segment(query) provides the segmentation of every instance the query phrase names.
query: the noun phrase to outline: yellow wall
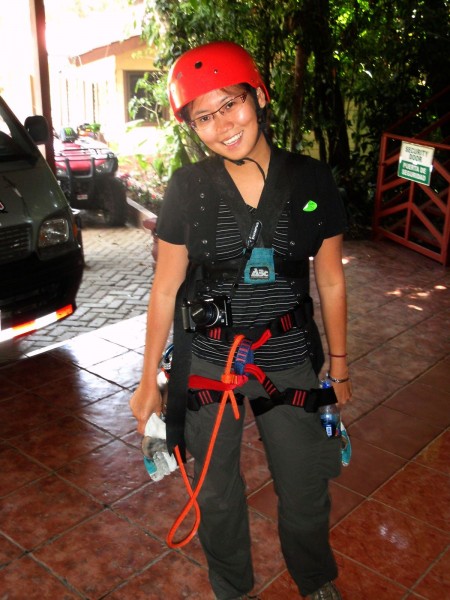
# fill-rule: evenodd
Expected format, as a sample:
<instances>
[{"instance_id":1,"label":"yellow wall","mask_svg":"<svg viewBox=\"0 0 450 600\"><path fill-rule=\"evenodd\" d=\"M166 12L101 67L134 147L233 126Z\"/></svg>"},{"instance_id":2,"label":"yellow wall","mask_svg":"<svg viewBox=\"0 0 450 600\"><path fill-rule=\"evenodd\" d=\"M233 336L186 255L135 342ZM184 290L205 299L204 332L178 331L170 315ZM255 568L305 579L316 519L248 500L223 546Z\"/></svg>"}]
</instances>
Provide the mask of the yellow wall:
<instances>
[{"instance_id":1,"label":"yellow wall","mask_svg":"<svg viewBox=\"0 0 450 600\"><path fill-rule=\"evenodd\" d=\"M155 52L143 45L142 49L130 50L88 62L83 63L83 56L78 57L71 65L67 60L62 64L51 63L51 81L53 104L53 117L56 130L65 126L75 127L84 122L98 122L107 141L115 146L128 144L130 135L126 134L128 115L125 88L126 82L125 71L149 71L154 69L153 58ZM139 141L154 134L149 127L138 134ZM134 133L130 137L137 137ZM124 138L129 139L124 143ZM95 107L93 100L95 96Z\"/></svg>"}]
</instances>

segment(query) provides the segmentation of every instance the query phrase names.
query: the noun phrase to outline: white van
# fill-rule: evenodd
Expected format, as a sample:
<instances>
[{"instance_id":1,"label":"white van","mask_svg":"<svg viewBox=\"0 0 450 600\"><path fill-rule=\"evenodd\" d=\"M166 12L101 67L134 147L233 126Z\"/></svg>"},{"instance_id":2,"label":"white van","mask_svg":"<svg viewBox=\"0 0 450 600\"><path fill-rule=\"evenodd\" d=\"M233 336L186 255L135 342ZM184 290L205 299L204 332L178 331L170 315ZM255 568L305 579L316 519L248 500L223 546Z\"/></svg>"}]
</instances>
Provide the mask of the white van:
<instances>
[{"instance_id":1,"label":"white van","mask_svg":"<svg viewBox=\"0 0 450 600\"><path fill-rule=\"evenodd\" d=\"M71 208L52 171L36 145L47 142L49 130L45 117L39 116L28 117L23 126L0 96L0 343L25 334L69 316L76 310L75 298L82 278L84 264L80 231Z\"/></svg>"}]
</instances>

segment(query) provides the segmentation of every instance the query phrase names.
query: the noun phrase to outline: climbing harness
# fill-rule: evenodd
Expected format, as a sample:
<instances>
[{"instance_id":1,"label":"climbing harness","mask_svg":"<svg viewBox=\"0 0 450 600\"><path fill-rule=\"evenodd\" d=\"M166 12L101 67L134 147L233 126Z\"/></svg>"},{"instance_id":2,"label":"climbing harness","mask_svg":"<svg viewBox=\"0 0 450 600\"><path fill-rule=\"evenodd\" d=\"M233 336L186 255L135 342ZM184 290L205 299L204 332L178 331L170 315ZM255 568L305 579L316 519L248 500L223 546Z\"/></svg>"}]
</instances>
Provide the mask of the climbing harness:
<instances>
[{"instance_id":1,"label":"climbing harness","mask_svg":"<svg viewBox=\"0 0 450 600\"><path fill-rule=\"evenodd\" d=\"M240 416L238 405L242 404L244 396L238 392L235 396L234 389L243 385L249 380L249 375L255 377L261 384L270 398L260 397L251 402L253 414L261 414L277 405L286 404L303 408L309 412L315 412L319 406L338 402L332 388L306 390L290 389L280 392L259 366L254 364L254 351L263 345L272 335L268 328L257 341L251 341L241 334L235 336L228 355L225 368L220 380L215 380L196 375L190 375L189 382L188 408L198 410L203 406L216 402L220 403L202 470L194 490L190 484L178 445L173 448L188 495L189 499L170 530L166 540L170 548L181 548L191 541L198 529L201 516L197 499L206 476L226 405L231 404L235 419L238 420ZM189 533L182 540L174 541L175 535L192 508L195 512L195 521Z\"/></svg>"},{"instance_id":2,"label":"climbing harness","mask_svg":"<svg viewBox=\"0 0 450 600\"><path fill-rule=\"evenodd\" d=\"M175 455L180 468L181 474L190 498L183 509L170 530L166 540L169 547L174 548L181 548L191 541L198 529L200 522L200 509L197 500L199 494L206 476L211 459L213 450L227 402L231 403L235 419L238 420L240 415L236 400L231 386L229 389L224 390L213 430L201 474L194 491L192 488L187 475L178 445L174 449ZM190 531L183 539L178 542L174 541L174 537L179 528L192 508L194 508L195 514L195 521ZM230 350L223 376L223 378L228 378L232 377L231 370L233 357L236 350L244 336L237 336Z\"/></svg>"}]
</instances>

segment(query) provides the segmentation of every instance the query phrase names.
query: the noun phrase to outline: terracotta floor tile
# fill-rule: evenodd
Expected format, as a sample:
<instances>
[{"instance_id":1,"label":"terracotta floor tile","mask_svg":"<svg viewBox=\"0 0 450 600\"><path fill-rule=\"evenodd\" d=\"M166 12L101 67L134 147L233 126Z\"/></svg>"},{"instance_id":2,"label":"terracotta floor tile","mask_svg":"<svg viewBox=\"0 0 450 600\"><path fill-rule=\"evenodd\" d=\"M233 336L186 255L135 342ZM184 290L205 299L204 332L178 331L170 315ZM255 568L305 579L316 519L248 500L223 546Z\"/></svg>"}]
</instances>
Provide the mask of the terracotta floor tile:
<instances>
[{"instance_id":1,"label":"terracotta floor tile","mask_svg":"<svg viewBox=\"0 0 450 600\"><path fill-rule=\"evenodd\" d=\"M0 572L0 586L2 597L8 600L41 600L45 599L72 600L79 599L79 595L70 590L46 569L40 565L29 556L24 557L12 563Z\"/></svg>"},{"instance_id":2,"label":"terracotta floor tile","mask_svg":"<svg viewBox=\"0 0 450 600\"><path fill-rule=\"evenodd\" d=\"M415 354L409 351L399 352L397 348L388 343L384 343L357 362L358 366L367 368L377 372L380 379L382 380L387 376L395 379L401 384L408 384L414 377L418 376L434 364L435 359L428 354Z\"/></svg>"},{"instance_id":3,"label":"terracotta floor tile","mask_svg":"<svg viewBox=\"0 0 450 600\"><path fill-rule=\"evenodd\" d=\"M56 469L101 445L108 443L112 440L110 435L101 431L92 425L79 419L73 418L68 416L56 421L52 421L50 425L24 434L11 439L11 444L48 467Z\"/></svg>"},{"instance_id":4,"label":"terracotta floor tile","mask_svg":"<svg viewBox=\"0 0 450 600\"><path fill-rule=\"evenodd\" d=\"M252 543L252 555L254 568L255 584L255 590L263 587L286 567L281 551L277 525L271 521L253 512L250 512L250 531Z\"/></svg>"},{"instance_id":5,"label":"terracotta floor tile","mask_svg":"<svg viewBox=\"0 0 450 600\"><path fill-rule=\"evenodd\" d=\"M339 485L333 480L330 484L330 494L332 502L331 514L330 515L330 526L332 527L364 501L364 497L350 490Z\"/></svg>"},{"instance_id":6,"label":"terracotta floor tile","mask_svg":"<svg viewBox=\"0 0 450 600\"><path fill-rule=\"evenodd\" d=\"M389 296L389 290L385 288L377 283L366 283L366 285L353 289L348 295L348 309L350 313L357 315L364 315L368 312L377 309L381 311L384 311L388 303L392 302L392 297Z\"/></svg>"},{"instance_id":7,"label":"terracotta floor tile","mask_svg":"<svg viewBox=\"0 0 450 600\"><path fill-rule=\"evenodd\" d=\"M414 591L430 600L441 600L444 598L450 598L450 550L447 550L432 567L419 584L415 587Z\"/></svg>"},{"instance_id":8,"label":"terracotta floor tile","mask_svg":"<svg viewBox=\"0 0 450 600\"><path fill-rule=\"evenodd\" d=\"M82 335L75 338L67 342L62 346L51 351L51 354L61 360L69 361L83 367L87 367L120 355L127 352L127 348L111 342L102 338L96 332Z\"/></svg>"},{"instance_id":9,"label":"terracotta floor tile","mask_svg":"<svg viewBox=\"0 0 450 600\"><path fill-rule=\"evenodd\" d=\"M388 374L383 376L363 364L361 359L351 364L350 373L352 380L354 394L358 398L364 399L369 406L375 406L390 396L404 385L398 379Z\"/></svg>"},{"instance_id":10,"label":"terracotta floor tile","mask_svg":"<svg viewBox=\"0 0 450 600\"><path fill-rule=\"evenodd\" d=\"M138 433L136 429L132 429L134 430L125 435L119 437L126 443L132 445L137 448L141 450L142 436L142 435Z\"/></svg>"},{"instance_id":11,"label":"terracotta floor tile","mask_svg":"<svg viewBox=\"0 0 450 600\"><path fill-rule=\"evenodd\" d=\"M261 442L259 431L257 427L256 423L253 419L248 425L244 427L243 436L243 443L251 448L256 449L263 453L265 453L262 441Z\"/></svg>"},{"instance_id":12,"label":"terracotta floor tile","mask_svg":"<svg viewBox=\"0 0 450 600\"><path fill-rule=\"evenodd\" d=\"M7 446L0 446L0 468L1 478L0 497L4 497L24 485L49 474L47 469L31 460L15 449Z\"/></svg>"},{"instance_id":13,"label":"terracotta floor tile","mask_svg":"<svg viewBox=\"0 0 450 600\"><path fill-rule=\"evenodd\" d=\"M435 319L428 319L426 323L422 323L402 333L390 341L387 345L392 347L394 352L399 354L406 353L418 356L427 356L431 361L431 366L437 360L442 358L450 352L450 342L445 333L448 328L441 320L438 324ZM437 329L437 331L431 331L433 324Z\"/></svg>"},{"instance_id":14,"label":"terracotta floor tile","mask_svg":"<svg viewBox=\"0 0 450 600\"><path fill-rule=\"evenodd\" d=\"M117 384L123 387L132 389L137 386L141 378L142 370L143 356L133 351L128 351L126 354L104 361L88 368L89 371Z\"/></svg>"},{"instance_id":15,"label":"terracotta floor tile","mask_svg":"<svg viewBox=\"0 0 450 600\"><path fill-rule=\"evenodd\" d=\"M18 546L7 539L0 533L0 574L2 568L18 558L23 554L23 550Z\"/></svg>"},{"instance_id":16,"label":"terracotta floor tile","mask_svg":"<svg viewBox=\"0 0 450 600\"><path fill-rule=\"evenodd\" d=\"M402 586L381 576L357 562L351 560L337 552L336 555L336 561L338 565L339 573L336 583L344 600L403 600L405 595L406 589Z\"/></svg>"},{"instance_id":17,"label":"terracotta floor tile","mask_svg":"<svg viewBox=\"0 0 450 600\"><path fill-rule=\"evenodd\" d=\"M341 553L387 578L406 587L411 587L447 546L449 538L446 534L393 508L372 500L366 500L331 531L332 546Z\"/></svg>"},{"instance_id":18,"label":"terracotta floor tile","mask_svg":"<svg viewBox=\"0 0 450 600\"><path fill-rule=\"evenodd\" d=\"M105 511L35 552L36 558L44 563L81 593L90 598L100 598L162 555L166 551L161 543L147 535L137 528L123 520L110 511Z\"/></svg>"},{"instance_id":19,"label":"terracotta floor tile","mask_svg":"<svg viewBox=\"0 0 450 600\"><path fill-rule=\"evenodd\" d=\"M450 379L449 375L450 371L450 358L446 358L434 366L419 378L418 382L423 384L432 386L435 389L441 390L448 393L450 392Z\"/></svg>"},{"instance_id":20,"label":"terracotta floor tile","mask_svg":"<svg viewBox=\"0 0 450 600\"><path fill-rule=\"evenodd\" d=\"M145 469L141 451L130 447L120 441L116 440L89 453L73 461L58 471L58 475L86 491L102 503L109 504L140 487L149 481L149 477Z\"/></svg>"},{"instance_id":21,"label":"terracotta floor tile","mask_svg":"<svg viewBox=\"0 0 450 600\"><path fill-rule=\"evenodd\" d=\"M450 453L450 431L447 431L430 443L415 459L419 463L448 475L450 475L450 463L449 459Z\"/></svg>"},{"instance_id":22,"label":"terracotta floor tile","mask_svg":"<svg viewBox=\"0 0 450 600\"><path fill-rule=\"evenodd\" d=\"M197 533L193 538L184 545L183 546L180 551L188 558L204 568L207 569L207 562L200 543ZM176 536L172 539L177 542L183 539L183 536Z\"/></svg>"},{"instance_id":23,"label":"terracotta floor tile","mask_svg":"<svg viewBox=\"0 0 450 600\"><path fill-rule=\"evenodd\" d=\"M9 439L21 433L29 432L63 416L64 412L33 393L28 392L24 392L7 401L0 403L0 438Z\"/></svg>"},{"instance_id":24,"label":"terracotta floor tile","mask_svg":"<svg viewBox=\"0 0 450 600\"><path fill-rule=\"evenodd\" d=\"M113 507L114 511L137 524L145 530L164 541L172 526L189 499L179 470L158 482L151 482L146 486L135 493L114 503ZM191 530L195 520L195 513L191 510L179 530L175 538L177 540L183 539Z\"/></svg>"},{"instance_id":25,"label":"terracotta floor tile","mask_svg":"<svg viewBox=\"0 0 450 600\"><path fill-rule=\"evenodd\" d=\"M339 484L364 496L368 496L372 493L395 473L404 466L406 460L367 443L353 436L351 437L352 449L352 458L349 466L342 469L341 476L335 481Z\"/></svg>"},{"instance_id":26,"label":"terracotta floor tile","mask_svg":"<svg viewBox=\"0 0 450 600\"><path fill-rule=\"evenodd\" d=\"M376 328L373 325L373 316L371 315L357 316L349 314L349 330L353 336L362 338L373 345L379 345L389 340L392 336L392 328L390 323L383 321L379 321Z\"/></svg>"},{"instance_id":27,"label":"terracotta floor tile","mask_svg":"<svg viewBox=\"0 0 450 600\"><path fill-rule=\"evenodd\" d=\"M44 353L31 358L26 358L16 362L9 366L4 367L1 372L2 376L10 381L19 385L26 389L31 389L38 386L47 381L55 381L73 372L75 366L68 363L49 356L49 353Z\"/></svg>"},{"instance_id":28,"label":"terracotta floor tile","mask_svg":"<svg viewBox=\"0 0 450 600\"><path fill-rule=\"evenodd\" d=\"M0 403L19 394L24 392L24 388L18 384L8 380L8 379L0 374Z\"/></svg>"},{"instance_id":29,"label":"terracotta floor tile","mask_svg":"<svg viewBox=\"0 0 450 600\"><path fill-rule=\"evenodd\" d=\"M404 458L410 459L421 450L443 430L440 424L432 424L381 405L349 427L349 436L357 438L375 446Z\"/></svg>"},{"instance_id":30,"label":"terracotta floor tile","mask_svg":"<svg viewBox=\"0 0 450 600\"><path fill-rule=\"evenodd\" d=\"M384 402L384 406L388 407L433 423L441 423L445 427L450 426L450 391L437 393L433 387L415 381L398 392L391 398ZM431 396L433 401L429 402Z\"/></svg>"},{"instance_id":31,"label":"terracotta floor tile","mask_svg":"<svg viewBox=\"0 0 450 600\"><path fill-rule=\"evenodd\" d=\"M354 390L351 401L346 404L341 411L341 418L347 429L348 430L351 424L358 420L365 415L371 412L376 407L379 405L378 399L370 394L366 394L364 389L358 388Z\"/></svg>"},{"instance_id":32,"label":"terracotta floor tile","mask_svg":"<svg viewBox=\"0 0 450 600\"><path fill-rule=\"evenodd\" d=\"M107 600L153 600L172 599L213 600L214 596L210 586L206 569L192 562L187 558L176 553L170 551L168 554L120 588L107 596Z\"/></svg>"},{"instance_id":33,"label":"terracotta floor tile","mask_svg":"<svg viewBox=\"0 0 450 600\"><path fill-rule=\"evenodd\" d=\"M435 314L444 310L450 307L450 294L448 290L441 280L436 281L435 277L428 280L416 281L412 281L408 286L404 286L404 292L401 297L402 300L405 304L414 306L420 309L426 314Z\"/></svg>"},{"instance_id":34,"label":"terracotta floor tile","mask_svg":"<svg viewBox=\"0 0 450 600\"><path fill-rule=\"evenodd\" d=\"M51 405L66 411L77 411L80 407L111 395L121 390L121 387L113 383L95 375L83 369L76 369L70 375L52 383L37 387L32 392L45 399Z\"/></svg>"},{"instance_id":35,"label":"terracotta floor tile","mask_svg":"<svg viewBox=\"0 0 450 600\"><path fill-rule=\"evenodd\" d=\"M373 498L438 528L450 533L450 477L414 462L411 462L380 489L374 494Z\"/></svg>"},{"instance_id":36,"label":"terracotta floor tile","mask_svg":"<svg viewBox=\"0 0 450 600\"><path fill-rule=\"evenodd\" d=\"M0 512L3 532L20 545L27 549L32 549L85 519L101 509L101 505L93 501L70 485L55 476L49 476L23 487L16 492L0 500Z\"/></svg>"},{"instance_id":37,"label":"terracotta floor tile","mask_svg":"<svg viewBox=\"0 0 450 600\"><path fill-rule=\"evenodd\" d=\"M273 482L271 481L249 497L247 501L249 506L259 513L275 521L277 520L277 497L274 490Z\"/></svg>"},{"instance_id":38,"label":"terracotta floor tile","mask_svg":"<svg viewBox=\"0 0 450 600\"><path fill-rule=\"evenodd\" d=\"M354 362L359 358L370 352L375 346L374 344L365 338L353 335L350 325L347 341L348 360L350 365Z\"/></svg>"},{"instance_id":39,"label":"terracotta floor tile","mask_svg":"<svg viewBox=\"0 0 450 600\"><path fill-rule=\"evenodd\" d=\"M262 600L284 600L300 598L298 588L288 572L285 570L266 587L258 593L258 597Z\"/></svg>"},{"instance_id":40,"label":"terracotta floor tile","mask_svg":"<svg viewBox=\"0 0 450 600\"><path fill-rule=\"evenodd\" d=\"M100 428L105 430L116 436L120 436L128 434L136 429L137 423L131 412L129 405L129 401L132 393L128 390L121 390L121 391L82 408L76 412L76 416L86 420Z\"/></svg>"},{"instance_id":41,"label":"terracotta floor tile","mask_svg":"<svg viewBox=\"0 0 450 600\"><path fill-rule=\"evenodd\" d=\"M428 306L420 306L416 301L412 302L407 299L408 294L404 295L404 290L400 290L400 297L382 308L383 312L383 318L396 325L395 329L393 329L393 336L396 336L400 332L419 324L429 317L433 315L434 311L432 307Z\"/></svg>"}]
</instances>

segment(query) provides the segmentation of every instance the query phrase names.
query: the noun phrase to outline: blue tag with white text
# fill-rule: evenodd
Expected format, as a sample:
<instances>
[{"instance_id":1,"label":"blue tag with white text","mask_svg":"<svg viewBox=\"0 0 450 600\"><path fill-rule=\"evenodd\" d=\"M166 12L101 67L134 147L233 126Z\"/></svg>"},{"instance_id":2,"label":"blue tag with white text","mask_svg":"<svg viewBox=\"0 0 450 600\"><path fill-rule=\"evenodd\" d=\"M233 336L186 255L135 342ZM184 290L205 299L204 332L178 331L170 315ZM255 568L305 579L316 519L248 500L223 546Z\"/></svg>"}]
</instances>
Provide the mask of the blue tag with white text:
<instances>
[{"instance_id":1,"label":"blue tag with white text","mask_svg":"<svg viewBox=\"0 0 450 600\"><path fill-rule=\"evenodd\" d=\"M252 284L271 283L275 282L275 277L274 260L273 256L274 252L273 248L261 248L257 247L253 248L251 256L246 265L244 273L244 282L248 284Z\"/></svg>"}]
</instances>

